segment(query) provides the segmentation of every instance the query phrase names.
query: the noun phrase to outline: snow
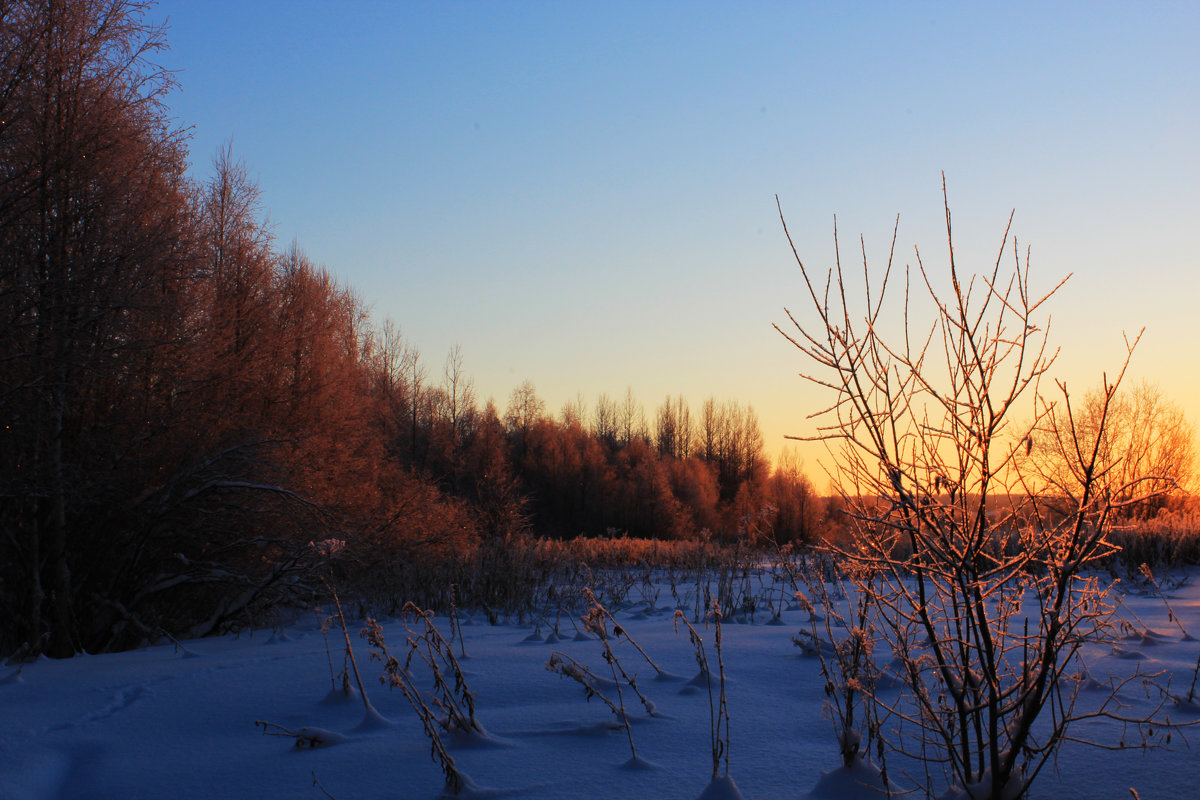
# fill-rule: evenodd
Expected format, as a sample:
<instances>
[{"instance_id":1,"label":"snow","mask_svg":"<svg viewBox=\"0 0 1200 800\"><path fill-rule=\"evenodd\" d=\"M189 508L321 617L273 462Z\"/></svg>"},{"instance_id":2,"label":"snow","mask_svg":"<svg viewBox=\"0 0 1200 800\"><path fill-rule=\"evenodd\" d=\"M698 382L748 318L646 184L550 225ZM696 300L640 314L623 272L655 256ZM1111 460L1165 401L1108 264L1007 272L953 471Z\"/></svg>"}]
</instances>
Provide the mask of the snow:
<instances>
[{"instance_id":1,"label":"snow","mask_svg":"<svg viewBox=\"0 0 1200 800\"><path fill-rule=\"evenodd\" d=\"M880 769L866 760L860 758L850 767L843 766L823 773L808 796L825 800L840 800L844 798L883 798L888 796L888 787L885 787ZM902 793L903 789L891 781L891 790L894 795Z\"/></svg>"},{"instance_id":2,"label":"snow","mask_svg":"<svg viewBox=\"0 0 1200 800\"><path fill-rule=\"evenodd\" d=\"M333 683L320 615L307 613L274 630L186 641L117 654L0 665L0 799L15 800L62 798L337 798L341 800L439 797L446 783L417 716L402 694L378 681L384 671L353 623L352 637L370 705ZM825 714L819 663L792 644L792 635L809 629L807 612L783 610L782 626L768 624L771 614L723 627L724 657L731 724L730 769L713 778L707 680L696 680L696 656L685 631L675 632L671 611L640 605L610 610L665 674L659 677L624 637L609 642L656 712L651 717L628 688L624 698L637 756L631 754L625 730L603 702L587 700L581 685L545 669L552 652L561 650L600 676L610 675L599 639L575 639L565 618L558 635L531 642L534 625L511 620L493 626L463 614L466 658L460 660L483 732L445 736L447 748L468 781L461 796L521 798L842 798L856 800L881 797L879 772L869 760L841 768L836 729ZM1200 648L1184 631L1200 629L1200 579L1165 589L1167 604L1156 593L1130 594L1123 599L1131 630L1119 649L1091 646L1084 655L1095 684L1108 684L1109 677L1163 671L1179 701L1169 708L1174 722L1200 721L1200 702L1186 700ZM1131 786L1144 798L1189 797L1200 783L1200 760L1185 745L1194 734L1183 729L1168 749L1110 751L1070 744L1032 784L1031 798L1129 798ZM1135 680L1121 694L1133 712L1154 707L1154 691ZM916 767L888 758L888 778L902 790L915 786ZM1074 732L1116 743L1123 733L1110 723L1086 721ZM380 621L394 655L406 638L402 621ZM341 631L328 635L334 669L342 670ZM716 680L712 631L699 624ZM414 666L414 683L427 692L432 682ZM1084 686L1081 703L1102 692ZM448 620L437 617L438 628L449 637Z\"/></svg>"}]
</instances>

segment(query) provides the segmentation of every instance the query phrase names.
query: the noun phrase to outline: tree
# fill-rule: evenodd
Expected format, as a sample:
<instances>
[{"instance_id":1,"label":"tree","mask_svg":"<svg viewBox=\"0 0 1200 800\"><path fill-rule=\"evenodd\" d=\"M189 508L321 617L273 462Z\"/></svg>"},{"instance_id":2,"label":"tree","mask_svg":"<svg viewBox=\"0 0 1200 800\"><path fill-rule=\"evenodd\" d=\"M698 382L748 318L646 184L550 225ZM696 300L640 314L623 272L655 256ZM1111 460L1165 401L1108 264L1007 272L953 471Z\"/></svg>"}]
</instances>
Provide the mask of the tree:
<instances>
[{"instance_id":1,"label":"tree","mask_svg":"<svg viewBox=\"0 0 1200 800\"><path fill-rule=\"evenodd\" d=\"M668 396L658 410L656 416L655 445L661 455L668 455L676 459L686 459L691 455L693 447L693 436L691 412L687 402L681 395L674 399Z\"/></svg>"},{"instance_id":2,"label":"tree","mask_svg":"<svg viewBox=\"0 0 1200 800\"><path fill-rule=\"evenodd\" d=\"M587 412L586 403L581 393L578 393L575 399L567 401L564 405L560 413L560 417L564 425L570 428L574 428L583 429Z\"/></svg>"},{"instance_id":3,"label":"tree","mask_svg":"<svg viewBox=\"0 0 1200 800\"><path fill-rule=\"evenodd\" d=\"M545 402L537 396L536 389L532 381L526 379L517 387L513 389L506 408L504 420L509 432L516 437L519 443L523 443L528 437L530 431L535 423L545 415Z\"/></svg>"},{"instance_id":4,"label":"tree","mask_svg":"<svg viewBox=\"0 0 1200 800\"><path fill-rule=\"evenodd\" d=\"M493 402L489 399L479 417L478 422L465 453L465 471L473 478L467 495L475 507L484 535L497 538L526 530L525 501L519 494L517 481L507 454L505 425L500 419Z\"/></svg>"},{"instance_id":5,"label":"tree","mask_svg":"<svg viewBox=\"0 0 1200 800\"><path fill-rule=\"evenodd\" d=\"M736 400L718 404L711 396L703 404L700 417L699 447L703 459L717 466L722 499L728 501L735 498L742 484L759 479L767 466L762 456L763 440L756 413L751 406L742 407Z\"/></svg>"},{"instance_id":6,"label":"tree","mask_svg":"<svg viewBox=\"0 0 1200 800\"><path fill-rule=\"evenodd\" d=\"M863 284L860 296L841 265L835 224L835 265L823 279L808 270L791 244L812 302L808 324L789 313L790 328L777 328L801 351L809 368L803 375L830 396L815 438L828 442L837 460L836 487L854 531L848 546L830 548L848 567L855 586L877 611L872 628L900 658L907 696L886 706L902 721L893 748L922 753L945 765L948 781L963 797L996 799L1021 797L1082 714L1073 704L1079 648L1106 635L1115 609L1108 588L1088 568L1114 551L1106 533L1116 502L1102 482L1113 466L1100 448L1114 411L1123 368L1098 397L1090 437L1061 382L1057 406L1039 390L1054 363L1041 306L1059 290L1033 295L1027 253L1023 262L1013 239L1011 269L1002 269L1010 236L1007 228L995 264L985 273L968 276L956 264L948 200L945 204L949 286L943 290L916 252L917 269L904 271L903 299L893 307L890 296L895 239L882 275L871 275L863 242ZM1048 491L1023 457L1030 435L1051 419L1060 419L1060 455L1069 465L1071 505L1064 516L1047 507ZM908 282L914 278L931 304L932 325L918 330ZM1027 407L1034 410L1033 422L1017 426L1014 416ZM1096 714L1118 716L1105 705Z\"/></svg>"},{"instance_id":7,"label":"tree","mask_svg":"<svg viewBox=\"0 0 1200 800\"><path fill-rule=\"evenodd\" d=\"M624 401L619 404L617 426L619 443L623 446L628 446L636 438L646 439L646 428L644 411L637 402L631 387L627 387L627 391Z\"/></svg>"},{"instance_id":8,"label":"tree","mask_svg":"<svg viewBox=\"0 0 1200 800\"><path fill-rule=\"evenodd\" d=\"M476 411L476 405L473 380L466 376L463 367L463 355L461 346L456 344L451 349L447 357L444 369L443 387L446 399L445 412L453 434L453 441L456 448L467 438L473 424Z\"/></svg>"},{"instance_id":9,"label":"tree","mask_svg":"<svg viewBox=\"0 0 1200 800\"><path fill-rule=\"evenodd\" d=\"M617 405L605 392L598 397L593 419L592 433L611 448L617 444L619 424L618 420L619 414Z\"/></svg>"},{"instance_id":10,"label":"tree","mask_svg":"<svg viewBox=\"0 0 1200 800\"><path fill-rule=\"evenodd\" d=\"M719 499L719 486L715 468L694 454L688 458L674 461L669 464L672 491L679 500L689 517L681 526L689 532L716 531L721 525L718 511Z\"/></svg>"},{"instance_id":11,"label":"tree","mask_svg":"<svg viewBox=\"0 0 1200 800\"><path fill-rule=\"evenodd\" d=\"M618 527L640 537L655 538L680 538L686 531L682 506L672 492L669 472L660 461L655 451L650 448L643 439L635 437L616 456L616 476L618 484L615 500Z\"/></svg>"},{"instance_id":12,"label":"tree","mask_svg":"<svg viewBox=\"0 0 1200 800\"><path fill-rule=\"evenodd\" d=\"M1124 518L1145 518L1163 507L1169 494L1191 486L1195 461L1194 430L1180 407L1166 399L1155 384L1144 381L1129 389L1120 391L1108 398L1107 387L1100 387L1087 393L1074 412L1075 431L1084 449L1098 448L1099 461L1112 466L1096 478L1098 488L1112 497L1114 515ZM1074 460L1062 456L1073 449L1071 420L1064 405L1045 420L1028 442L1032 458L1039 465L1039 471L1056 493L1071 502L1080 480L1073 472Z\"/></svg>"},{"instance_id":13,"label":"tree","mask_svg":"<svg viewBox=\"0 0 1200 800\"><path fill-rule=\"evenodd\" d=\"M719 460L721 433L723 425L720 409L717 404L715 398L709 396L701 406L698 441L697 446L700 455L706 462L715 463Z\"/></svg>"},{"instance_id":14,"label":"tree","mask_svg":"<svg viewBox=\"0 0 1200 800\"><path fill-rule=\"evenodd\" d=\"M216 368L229 371L234 367L238 372L230 388L238 397L254 384L264 356L264 329L269 323L272 282L275 266L271 234L263 219L259 188L250 176L245 163L234 158L231 144L226 144L213 159L213 175L204 187L201 202L201 224L206 266L207 311L212 321L207 329L214 338ZM230 409L232 412L252 409Z\"/></svg>"},{"instance_id":15,"label":"tree","mask_svg":"<svg viewBox=\"0 0 1200 800\"><path fill-rule=\"evenodd\" d=\"M412 396L406 377L414 370L414 363L418 361L419 353L405 341L400 329L392 319L386 319L381 328L375 333L373 346L371 350L373 391L380 405L377 422L390 459L396 462L408 462L415 447L405 446L413 439L410 424L410 408L416 401Z\"/></svg>"},{"instance_id":16,"label":"tree","mask_svg":"<svg viewBox=\"0 0 1200 800\"><path fill-rule=\"evenodd\" d=\"M173 348L186 322L170 305L186 292L188 233L182 132L170 125L161 103L172 84L171 76L149 60L164 44L161 28L144 21L145 5L117 0L70 2L8 2L0 12L3 28L0 59L0 287L0 364L5 369L0 401L7 424L1 440L6 457L0 471L0 520L11 561L19 570L3 591L23 594L15 603L22 641L57 656L69 656L81 646L79 611L77 568L104 551L83 529L101 491L130 491L129 476L155 430L153 420L124 412L169 402L169 367L138 374L148 352Z\"/></svg>"},{"instance_id":17,"label":"tree","mask_svg":"<svg viewBox=\"0 0 1200 800\"><path fill-rule=\"evenodd\" d=\"M362 306L350 291L338 286L327 271L312 264L295 245L278 257L265 244L246 249L229 243L256 241L257 215L223 218L220 239L207 226L212 216L200 215L194 315L198 328L179 355L185 369L174 379L170 411L159 419L167 445L156 453L132 503L110 490L104 506L132 507L105 536L113 554L88 566L107 583L89 596L117 617L106 632L102 615L91 613L94 648L130 645L129 633L153 637L163 630L196 637L241 624L266 608L312 590L304 581L313 524L348 537L390 517L394 491L381 491L388 464L372 424L378 406L373 397ZM215 285L218 272L228 277L233 270L244 274L223 287ZM229 185L219 176L200 190L211 200L211 186Z\"/></svg>"},{"instance_id":18,"label":"tree","mask_svg":"<svg viewBox=\"0 0 1200 800\"><path fill-rule=\"evenodd\" d=\"M808 543L815 540L819 524L820 511L818 498L802 468L801 461L792 449L785 449L779 458L767 483L766 496L775 513L772 523L774 537L777 544L792 542Z\"/></svg>"},{"instance_id":19,"label":"tree","mask_svg":"<svg viewBox=\"0 0 1200 800\"><path fill-rule=\"evenodd\" d=\"M408 434L410 463L419 464L422 460L421 455L424 451L420 448L422 429L421 423L422 413L428 402L424 382L426 378L426 370L420 359L420 353L413 349L405 360L406 370L405 378L407 382L406 393L408 400Z\"/></svg>"},{"instance_id":20,"label":"tree","mask_svg":"<svg viewBox=\"0 0 1200 800\"><path fill-rule=\"evenodd\" d=\"M378 465L384 461L382 443L369 432L370 416L375 413L370 396L370 381L362 351L365 339L365 310L352 291L339 285L327 270L312 263L295 244L285 254L272 283L272 332L262 334L269 353L259 379L260 391L270 398L256 420L256 427L272 431L274 437L285 443L290 487L327 509L356 507L360 513L374 512Z\"/></svg>"}]
</instances>

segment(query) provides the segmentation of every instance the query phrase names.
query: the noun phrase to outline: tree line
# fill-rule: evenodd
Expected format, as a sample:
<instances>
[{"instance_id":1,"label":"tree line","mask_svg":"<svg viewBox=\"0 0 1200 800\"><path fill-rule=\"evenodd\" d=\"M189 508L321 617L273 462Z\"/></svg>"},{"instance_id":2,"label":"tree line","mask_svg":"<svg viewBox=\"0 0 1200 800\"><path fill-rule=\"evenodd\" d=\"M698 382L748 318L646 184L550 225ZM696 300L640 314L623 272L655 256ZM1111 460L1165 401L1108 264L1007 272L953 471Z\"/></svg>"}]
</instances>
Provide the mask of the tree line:
<instances>
[{"instance_id":1,"label":"tree line","mask_svg":"<svg viewBox=\"0 0 1200 800\"><path fill-rule=\"evenodd\" d=\"M217 154L207 180L188 179L187 133L172 121L164 102L175 81L153 58L166 44L163 28L150 21L148 4L119 0L45 1L0 5L0 555L0 647L59 655L124 647L160 633L203 636L313 585L313 575L332 574L325 542L336 542L379 572L463 552L480 542L529 532L555 536L620 532L648 536L809 535L815 499L797 466L770 471L752 408L709 400L693 415L682 398L667 399L650 422L629 393L623 401L601 396L590 411L579 401L552 418L529 382L515 389L502 414L491 401L480 406L457 347L436 378L393 323L373 324L361 299L295 245L279 248L264 221L259 190L228 147Z\"/></svg>"},{"instance_id":2,"label":"tree line","mask_svg":"<svg viewBox=\"0 0 1200 800\"><path fill-rule=\"evenodd\" d=\"M148 637L215 633L339 578L393 585L396 576L526 534L549 537L610 536L801 542L826 534L842 519L815 493L793 455L769 464L753 407L710 397L694 409L683 396L666 397L648 413L632 394L577 398L553 414L526 380L503 403L479 401L457 346L440 365L429 364L393 322L375 323L358 296L294 244L280 247L267 227L258 188L227 146L217 153L207 180L188 179L187 133L172 121L164 102L174 78L153 60L167 42L145 3L122 0L21 0L0 4L0 615L0 651L60 655L130 646ZM1193 432L1178 409L1146 387L1112 404L1100 444L1119 466L1100 478L1139 487L1148 473L1177 486L1191 482ZM1026 449L1035 458L1053 458L1056 428L1050 415ZM1118 511L1156 513L1134 493L1115 505ZM1049 464L1042 472L1067 487L1073 475ZM1097 401L1089 396L1077 410L1086 418ZM1085 420L1073 427L1087 441Z\"/></svg>"}]
</instances>

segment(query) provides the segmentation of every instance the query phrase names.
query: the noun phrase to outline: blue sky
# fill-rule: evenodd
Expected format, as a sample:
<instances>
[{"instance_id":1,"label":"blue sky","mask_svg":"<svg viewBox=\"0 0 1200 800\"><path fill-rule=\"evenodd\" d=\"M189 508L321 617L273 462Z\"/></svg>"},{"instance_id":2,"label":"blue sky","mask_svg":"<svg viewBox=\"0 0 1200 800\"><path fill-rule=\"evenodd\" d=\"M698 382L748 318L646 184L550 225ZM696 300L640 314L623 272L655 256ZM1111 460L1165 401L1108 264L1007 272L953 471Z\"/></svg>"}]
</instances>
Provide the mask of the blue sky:
<instances>
[{"instance_id":1,"label":"blue sky","mask_svg":"<svg viewBox=\"0 0 1200 800\"><path fill-rule=\"evenodd\" d=\"M650 414L668 393L737 400L757 408L771 452L779 452L785 433L806 434L820 397L794 375L805 365L770 326L805 300L774 206L778 193L798 248L810 267L830 265L834 214L851 257L862 233L869 256L883 264L896 213L901 215L898 251L907 263L917 243L928 266L946 264L940 174L947 173L959 265L989 267L1011 210L1021 247L1031 246L1035 281L1046 287L1075 272L1052 307L1062 375L1082 392L1123 358L1122 332L1148 328L1133 367L1198 420L1200 385L1196 358L1200 212L1200 5L1193 3L505 3L236 2L177 0L161 3L152 16L170 19L171 50L160 58L182 84L169 103L179 123L191 126L194 175L207 176L213 153L228 139L256 177L281 246L293 240L357 291L379 319L395 319L437 377L447 350L458 342L482 400L493 395L502 410L511 389L528 377L553 411L575 396L623 395L629 386Z\"/></svg>"}]
</instances>

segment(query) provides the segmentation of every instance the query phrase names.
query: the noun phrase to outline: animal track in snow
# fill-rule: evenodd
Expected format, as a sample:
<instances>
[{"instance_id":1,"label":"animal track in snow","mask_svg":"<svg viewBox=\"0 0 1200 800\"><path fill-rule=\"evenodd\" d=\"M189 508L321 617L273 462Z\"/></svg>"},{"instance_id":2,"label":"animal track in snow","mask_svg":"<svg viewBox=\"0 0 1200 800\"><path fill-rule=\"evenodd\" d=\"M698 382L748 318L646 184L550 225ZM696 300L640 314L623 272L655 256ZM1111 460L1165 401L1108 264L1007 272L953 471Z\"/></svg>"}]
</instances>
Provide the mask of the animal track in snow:
<instances>
[{"instance_id":1,"label":"animal track in snow","mask_svg":"<svg viewBox=\"0 0 1200 800\"><path fill-rule=\"evenodd\" d=\"M81 716L69 721L57 723L31 732L34 736L66 730L80 728L88 724L105 720L127 709L144 697L153 693L151 687L155 683L161 682L167 678L160 678L151 682L126 685L116 689L109 702L100 708L85 713Z\"/></svg>"}]
</instances>

